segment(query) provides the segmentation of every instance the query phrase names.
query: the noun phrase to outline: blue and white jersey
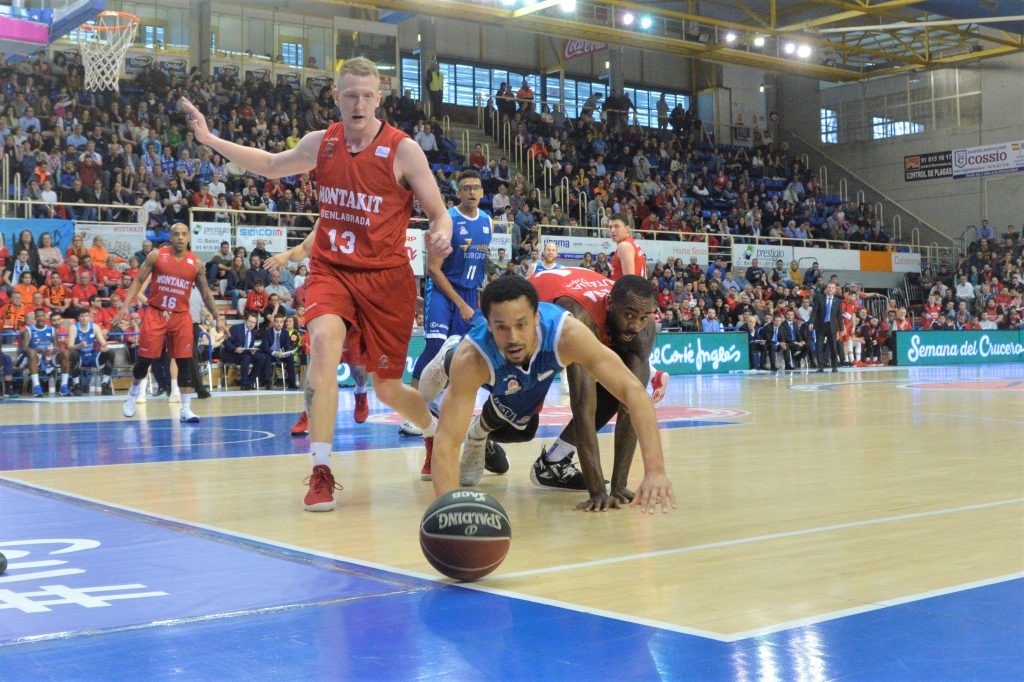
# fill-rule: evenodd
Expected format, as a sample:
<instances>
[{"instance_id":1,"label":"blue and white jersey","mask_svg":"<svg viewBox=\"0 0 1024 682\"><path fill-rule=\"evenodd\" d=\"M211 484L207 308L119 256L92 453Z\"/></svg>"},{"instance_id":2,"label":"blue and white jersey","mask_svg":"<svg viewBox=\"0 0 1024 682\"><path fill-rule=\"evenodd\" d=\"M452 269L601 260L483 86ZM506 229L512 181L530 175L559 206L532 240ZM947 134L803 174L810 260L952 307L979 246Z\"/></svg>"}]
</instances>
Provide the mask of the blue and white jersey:
<instances>
[{"instance_id":1,"label":"blue and white jersey","mask_svg":"<svg viewBox=\"0 0 1024 682\"><path fill-rule=\"evenodd\" d=\"M558 354L557 347L565 321L570 316L567 311L557 305L541 302L539 306L538 347L525 369L519 365L509 362L500 351L487 325L482 325L472 328L465 338L482 354L490 369L489 383L485 385L491 395L491 400L498 413L514 426L521 429L527 425L534 414L542 408L546 394L554 376L563 370L565 366Z\"/></svg>"},{"instance_id":2,"label":"blue and white jersey","mask_svg":"<svg viewBox=\"0 0 1024 682\"><path fill-rule=\"evenodd\" d=\"M479 290L485 276L492 231L491 218L481 211L476 219L469 219L454 207L449 210L453 223L452 251L441 264L442 272L460 297L471 307L478 310ZM484 320L479 312L468 322L463 320L456 305L435 287L432 279L428 278L425 287L425 338L444 339L451 335L463 335L470 329Z\"/></svg>"},{"instance_id":3,"label":"blue and white jersey","mask_svg":"<svg viewBox=\"0 0 1024 682\"><path fill-rule=\"evenodd\" d=\"M29 347L34 350L41 351L48 351L54 349L56 334L54 329L51 325L46 325L41 329L33 325L29 329L30 336L29 341Z\"/></svg>"},{"instance_id":4,"label":"blue and white jersey","mask_svg":"<svg viewBox=\"0 0 1024 682\"><path fill-rule=\"evenodd\" d=\"M564 267L561 263L556 262L552 265L548 266L541 260L536 263L534 269L534 273L538 273L550 270L560 269Z\"/></svg>"},{"instance_id":5,"label":"blue and white jersey","mask_svg":"<svg viewBox=\"0 0 1024 682\"><path fill-rule=\"evenodd\" d=\"M76 338L76 343L84 343L85 345L80 350L81 365L93 364L98 357L96 349L96 337L95 326L91 321L87 328L83 329L80 324L75 322Z\"/></svg>"},{"instance_id":6,"label":"blue and white jersey","mask_svg":"<svg viewBox=\"0 0 1024 682\"><path fill-rule=\"evenodd\" d=\"M40 368L41 372L46 373L50 370L51 364L44 353L54 349L56 337L56 331L52 326L46 325L41 329L34 325L29 328L29 348L40 352L39 358Z\"/></svg>"},{"instance_id":7,"label":"blue and white jersey","mask_svg":"<svg viewBox=\"0 0 1024 682\"><path fill-rule=\"evenodd\" d=\"M486 274L486 265L489 253L489 247L493 230L490 216L479 210L476 218L470 218L462 214L456 206L448 210L453 222L452 245L452 252L444 259L441 268L445 276L456 289L465 288L475 289L480 287Z\"/></svg>"}]
</instances>

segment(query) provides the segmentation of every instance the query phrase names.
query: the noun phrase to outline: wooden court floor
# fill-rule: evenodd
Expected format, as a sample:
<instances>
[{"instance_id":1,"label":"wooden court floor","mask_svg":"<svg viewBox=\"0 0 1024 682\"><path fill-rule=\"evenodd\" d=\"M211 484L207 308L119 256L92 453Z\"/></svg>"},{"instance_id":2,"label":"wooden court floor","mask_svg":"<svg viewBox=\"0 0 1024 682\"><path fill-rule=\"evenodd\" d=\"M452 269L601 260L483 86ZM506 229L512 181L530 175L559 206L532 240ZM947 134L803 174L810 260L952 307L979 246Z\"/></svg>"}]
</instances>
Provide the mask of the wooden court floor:
<instances>
[{"instance_id":1,"label":"wooden court floor","mask_svg":"<svg viewBox=\"0 0 1024 682\"><path fill-rule=\"evenodd\" d=\"M538 442L506 446L513 466L506 476L487 475L479 486L502 500L513 522L513 547L505 563L478 588L728 642L878 609L923 597L1024 577L1024 366L1004 365L979 368L880 369L839 373L676 377L658 413L667 464L680 506L673 514L647 516L632 508L591 514L573 511L582 494L539 490L527 475L542 443L550 442L568 415L565 398L553 389ZM245 537L411 575L437 578L421 555L417 540L418 519L433 495L430 484L419 480L420 442L396 437L397 418L371 397L371 420L357 427L350 422L351 394L343 389L333 469L345 487L335 513L306 514L300 504L309 465L303 441L286 434L301 404L301 395L276 393L217 396L193 405L204 421L193 428L178 424L168 403L154 399L131 421L120 416L120 399L10 401L0 404L4 478L21 483ZM610 468L612 436L599 437L605 466Z\"/></svg>"},{"instance_id":2,"label":"wooden court floor","mask_svg":"<svg viewBox=\"0 0 1024 682\"><path fill-rule=\"evenodd\" d=\"M515 525L514 550L487 586L729 636L1024 570L1024 469L1020 436L1024 431L1024 379L971 379L951 370L930 370L918 379L905 371L675 379L662 413L686 418L684 427L662 430L668 466L681 506L672 514L647 517L633 509L591 514L571 511L580 494L538 490L527 474L540 443L508 446L513 469L505 477L487 476L480 486L504 502ZM284 441L279 456L223 458L214 451L232 448L204 440L171 422L172 456L157 462L7 471L12 479L194 523L408 571L429 572L416 541L417 521L433 492L417 477L421 449L416 441L397 441L402 447L361 449L334 456L334 470L346 488L336 513L303 513L300 503L307 467L300 440ZM112 429L143 428L147 420L121 418L118 401L76 402L6 403L2 408L6 425L99 422ZM269 412L289 421L302 398L274 393L253 400L231 397L195 403L204 415L252 414L256 429ZM156 420L171 414L170 405L154 399L144 416ZM600 442L610 467L611 435L602 435ZM201 460L188 458L188 449L207 449ZM390 431L389 422L362 429Z\"/></svg>"}]
</instances>

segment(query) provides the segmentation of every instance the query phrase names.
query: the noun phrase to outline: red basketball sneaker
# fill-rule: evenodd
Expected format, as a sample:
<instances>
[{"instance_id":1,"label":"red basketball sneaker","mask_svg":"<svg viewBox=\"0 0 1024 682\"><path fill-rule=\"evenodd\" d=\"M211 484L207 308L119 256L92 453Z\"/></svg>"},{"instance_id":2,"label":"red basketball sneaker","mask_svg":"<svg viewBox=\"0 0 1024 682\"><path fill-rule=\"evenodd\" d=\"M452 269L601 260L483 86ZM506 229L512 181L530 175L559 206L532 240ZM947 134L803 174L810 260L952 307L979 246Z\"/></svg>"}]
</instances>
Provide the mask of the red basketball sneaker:
<instances>
[{"instance_id":1,"label":"red basketball sneaker","mask_svg":"<svg viewBox=\"0 0 1024 682\"><path fill-rule=\"evenodd\" d=\"M431 465L433 440L433 437L424 437L424 444L426 448L426 453L424 463L421 469L420 475L421 479L427 481L432 480Z\"/></svg>"},{"instance_id":2,"label":"red basketball sneaker","mask_svg":"<svg viewBox=\"0 0 1024 682\"><path fill-rule=\"evenodd\" d=\"M359 394L355 394L354 421L357 423L364 423L368 416L368 400L366 392Z\"/></svg>"},{"instance_id":3,"label":"red basketball sneaker","mask_svg":"<svg viewBox=\"0 0 1024 682\"><path fill-rule=\"evenodd\" d=\"M296 424L292 427L290 432L292 437L299 437L308 435L309 429L307 412L303 411L300 415Z\"/></svg>"},{"instance_id":4,"label":"red basketball sneaker","mask_svg":"<svg viewBox=\"0 0 1024 682\"><path fill-rule=\"evenodd\" d=\"M306 511L321 512L334 510L336 506L333 494L335 490L342 490L342 486L336 482L329 467L325 465L316 465L307 481L309 488L304 500L304 507Z\"/></svg>"}]
</instances>

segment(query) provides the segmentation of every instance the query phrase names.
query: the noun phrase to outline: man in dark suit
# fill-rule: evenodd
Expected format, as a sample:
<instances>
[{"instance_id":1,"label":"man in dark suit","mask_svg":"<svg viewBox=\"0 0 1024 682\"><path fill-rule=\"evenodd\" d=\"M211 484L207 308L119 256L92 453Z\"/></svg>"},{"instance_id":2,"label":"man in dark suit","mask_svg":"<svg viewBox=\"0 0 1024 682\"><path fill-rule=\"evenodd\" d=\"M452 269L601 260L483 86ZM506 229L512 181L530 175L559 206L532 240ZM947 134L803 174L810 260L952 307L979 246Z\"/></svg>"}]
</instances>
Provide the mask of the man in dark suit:
<instances>
[{"instance_id":1,"label":"man in dark suit","mask_svg":"<svg viewBox=\"0 0 1024 682\"><path fill-rule=\"evenodd\" d=\"M814 323L809 320L800 327L800 338L804 345L805 352L808 362L808 369L817 362L817 356L818 344L817 331L814 327Z\"/></svg>"},{"instance_id":2,"label":"man in dark suit","mask_svg":"<svg viewBox=\"0 0 1024 682\"><path fill-rule=\"evenodd\" d=\"M286 386L288 390L300 390L296 380L295 354L290 334L284 329L285 315L282 313L275 316L273 325L264 330L260 351L266 358L266 370L264 376L268 379L267 383L268 387L272 383L270 373L274 363L280 363L284 366L286 374Z\"/></svg>"},{"instance_id":3,"label":"man in dark suit","mask_svg":"<svg viewBox=\"0 0 1024 682\"><path fill-rule=\"evenodd\" d=\"M764 325L759 332L765 347L765 351L771 371L778 371L778 364L776 358L776 353L781 353L783 357L786 371L791 371L793 367L790 350L792 340L789 327L783 323L783 314L775 312L770 324ZM764 358L759 369L764 369Z\"/></svg>"},{"instance_id":4,"label":"man in dark suit","mask_svg":"<svg viewBox=\"0 0 1024 682\"><path fill-rule=\"evenodd\" d=\"M797 319L794 311L790 308L786 313L786 320L782 323L787 329L790 338L788 351L793 368L799 369L801 363L801 359L806 356L809 361L809 345L803 337L801 325Z\"/></svg>"},{"instance_id":5,"label":"man in dark suit","mask_svg":"<svg viewBox=\"0 0 1024 682\"><path fill-rule=\"evenodd\" d=\"M262 344L261 336L257 328L258 317L256 313L251 312L247 315L244 324L235 324L231 328L224 344L224 361L238 364L240 368L240 384L242 390L252 390L255 379L264 375L268 364L267 355L257 350Z\"/></svg>"},{"instance_id":6,"label":"man in dark suit","mask_svg":"<svg viewBox=\"0 0 1024 682\"><path fill-rule=\"evenodd\" d=\"M825 287L824 292L816 294L813 302L811 319L818 334L818 367L817 372L823 372L826 359L830 359L833 372L838 372L839 353L837 343L838 324L841 319L841 298L837 292L837 285L833 282L829 282Z\"/></svg>"}]
</instances>

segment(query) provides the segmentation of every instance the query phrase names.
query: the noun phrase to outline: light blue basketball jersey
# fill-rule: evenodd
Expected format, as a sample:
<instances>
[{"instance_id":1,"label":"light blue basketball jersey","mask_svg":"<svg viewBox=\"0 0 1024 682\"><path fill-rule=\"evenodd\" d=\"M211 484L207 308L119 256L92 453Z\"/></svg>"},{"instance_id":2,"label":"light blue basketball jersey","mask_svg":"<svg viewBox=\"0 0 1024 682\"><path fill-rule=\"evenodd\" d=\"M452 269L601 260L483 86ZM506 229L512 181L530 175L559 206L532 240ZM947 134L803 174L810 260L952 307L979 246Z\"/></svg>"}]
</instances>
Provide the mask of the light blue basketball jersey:
<instances>
[{"instance_id":1,"label":"light blue basketball jersey","mask_svg":"<svg viewBox=\"0 0 1024 682\"><path fill-rule=\"evenodd\" d=\"M471 329L465 338L476 347L490 367L490 382L484 386L490 391L492 403L500 415L515 426L521 428L527 424L535 413L539 412L553 378L565 367L557 354L557 346L568 312L559 306L541 302L539 306L540 319L538 327L539 344L526 369L510 362L502 355L487 325L481 325Z\"/></svg>"},{"instance_id":2,"label":"light blue basketball jersey","mask_svg":"<svg viewBox=\"0 0 1024 682\"><path fill-rule=\"evenodd\" d=\"M537 273L550 270L560 269L564 267L561 263L556 262L551 266L545 265L543 261L539 261L535 264L534 273Z\"/></svg>"}]
</instances>

